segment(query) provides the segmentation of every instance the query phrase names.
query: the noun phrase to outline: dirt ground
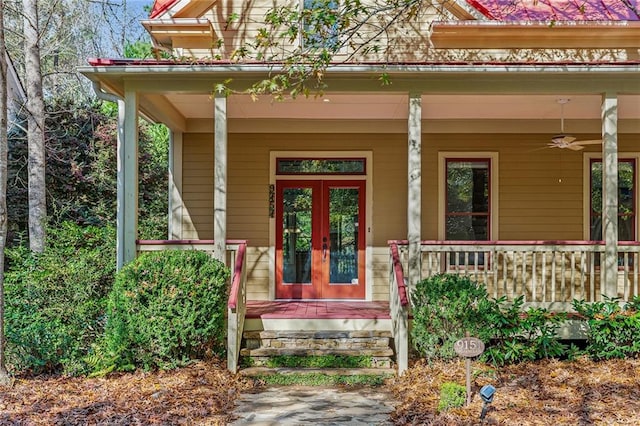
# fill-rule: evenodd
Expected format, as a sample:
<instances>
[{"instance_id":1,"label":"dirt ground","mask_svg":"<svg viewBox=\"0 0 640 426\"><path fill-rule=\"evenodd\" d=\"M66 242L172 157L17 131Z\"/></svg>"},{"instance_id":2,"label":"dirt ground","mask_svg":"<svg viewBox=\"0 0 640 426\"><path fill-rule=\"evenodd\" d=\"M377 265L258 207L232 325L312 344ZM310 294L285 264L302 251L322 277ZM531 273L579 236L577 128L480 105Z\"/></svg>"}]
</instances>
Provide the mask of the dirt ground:
<instances>
[{"instance_id":1,"label":"dirt ground","mask_svg":"<svg viewBox=\"0 0 640 426\"><path fill-rule=\"evenodd\" d=\"M228 374L221 362L204 362L171 372L118 374L103 378L79 378L57 377L16 378L9 388L0 388L0 425L226 425L238 394L256 387L255 383ZM494 401L489 407L484 424L499 425L640 425L640 360L619 360L594 363L584 358L573 362L549 361L522 364L498 369L479 364L472 364L473 388L475 392L485 384L493 384L497 390ZM464 362L455 362L430 365L418 361L403 377L391 379L385 386L398 400L396 411L391 415L394 423L400 425L478 425L482 403L476 395L470 406L437 414L440 386L445 382L465 383Z\"/></svg>"}]
</instances>

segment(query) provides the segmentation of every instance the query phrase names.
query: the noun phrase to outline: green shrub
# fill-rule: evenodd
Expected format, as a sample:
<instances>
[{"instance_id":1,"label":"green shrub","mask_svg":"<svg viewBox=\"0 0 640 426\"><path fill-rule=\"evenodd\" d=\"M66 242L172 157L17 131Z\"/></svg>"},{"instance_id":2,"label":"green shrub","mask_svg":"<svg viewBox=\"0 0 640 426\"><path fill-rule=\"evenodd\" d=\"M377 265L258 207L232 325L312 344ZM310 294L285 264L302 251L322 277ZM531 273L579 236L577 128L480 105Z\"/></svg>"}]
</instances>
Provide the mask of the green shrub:
<instances>
[{"instance_id":1,"label":"green shrub","mask_svg":"<svg viewBox=\"0 0 640 426\"><path fill-rule=\"evenodd\" d=\"M623 305L615 298L609 298L604 301L591 303L583 301L573 300L573 308L586 319L587 343L586 351L591 358L595 360L632 357L640 356L640 314L640 298L636 296L633 300Z\"/></svg>"},{"instance_id":2,"label":"green shrub","mask_svg":"<svg viewBox=\"0 0 640 426\"><path fill-rule=\"evenodd\" d=\"M440 398L437 409L440 412L446 411L452 408L464 407L466 400L466 388L458 383L450 382L446 382L441 385Z\"/></svg>"},{"instance_id":3,"label":"green shrub","mask_svg":"<svg viewBox=\"0 0 640 426\"><path fill-rule=\"evenodd\" d=\"M493 325L495 333L482 358L486 361L498 366L525 361L530 361L539 359L559 357L566 354L568 347L560 341L557 333L558 329L566 319L566 313L552 313L542 308L532 308L522 311L523 297L519 296L510 306L506 307L504 303L498 303L498 307L488 319Z\"/></svg>"},{"instance_id":4,"label":"green shrub","mask_svg":"<svg viewBox=\"0 0 640 426\"><path fill-rule=\"evenodd\" d=\"M413 319L412 340L417 351L428 359L450 359L456 357L453 347L455 342L464 336L467 331L473 336L477 337L487 343L492 336L492 330L487 326L491 323L486 318L496 311L496 303L489 299L485 288L466 277L449 274L440 274L419 282L411 294Z\"/></svg>"},{"instance_id":5,"label":"green shrub","mask_svg":"<svg viewBox=\"0 0 640 426\"><path fill-rule=\"evenodd\" d=\"M224 347L228 270L224 265L202 252L194 251L166 251L145 253L119 271L112 291L109 296L105 336L96 347L95 355L90 359L99 373L114 370L131 370L139 367L145 369L168 369L187 364L190 360L224 352Z\"/></svg>"},{"instance_id":6,"label":"green shrub","mask_svg":"<svg viewBox=\"0 0 640 426\"><path fill-rule=\"evenodd\" d=\"M453 348L456 341L465 336L467 332L483 341L487 347L481 359L497 365L502 365L537 359L563 356L568 348L558 340L557 331L567 317L562 314L553 314L544 309L532 308L522 312L523 297L519 297L511 304L507 303L505 297L494 299L489 298L485 288L467 277L450 274L442 274L420 281L411 295L413 314L412 340L417 351L428 359L450 359L457 356Z\"/></svg>"},{"instance_id":7,"label":"green shrub","mask_svg":"<svg viewBox=\"0 0 640 426\"><path fill-rule=\"evenodd\" d=\"M84 227L68 222L57 228L49 228L45 252L38 255L31 253L26 245L22 244L6 251L8 268L5 277L5 309L7 352L7 360L10 368L17 372L29 371L35 374L58 372L69 374L79 374L85 372L87 367L82 361L89 351L92 343L102 333L107 295L112 286L115 272L115 233L112 228Z\"/></svg>"}]
</instances>

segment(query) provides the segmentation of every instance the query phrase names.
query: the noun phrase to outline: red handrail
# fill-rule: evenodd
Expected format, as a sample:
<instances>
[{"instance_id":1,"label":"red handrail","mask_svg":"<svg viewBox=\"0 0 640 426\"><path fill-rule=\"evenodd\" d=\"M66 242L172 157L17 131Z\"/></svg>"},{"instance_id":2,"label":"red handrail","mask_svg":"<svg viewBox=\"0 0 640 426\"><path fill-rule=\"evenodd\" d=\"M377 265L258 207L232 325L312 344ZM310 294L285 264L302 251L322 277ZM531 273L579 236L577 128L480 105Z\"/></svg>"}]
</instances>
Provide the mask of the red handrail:
<instances>
[{"instance_id":1,"label":"red handrail","mask_svg":"<svg viewBox=\"0 0 640 426\"><path fill-rule=\"evenodd\" d=\"M390 242L390 247L394 273L398 289L398 293L400 300L401 306L407 306L409 302L408 301L406 286L404 281L404 277L402 265L400 261L398 246L395 242Z\"/></svg>"},{"instance_id":2,"label":"red handrail","mask_svg":"<svg viewBox=\"0 0 640 426\"><path fill-rule=\"evenodd\" d=\"M236 309L238 300L242 276L244 264L244 258L246 254L246 242L240 242L238 250L236 256L233 277L229 297L228 304L228 308L232 310Z\"/></svg>"}]
</instances>

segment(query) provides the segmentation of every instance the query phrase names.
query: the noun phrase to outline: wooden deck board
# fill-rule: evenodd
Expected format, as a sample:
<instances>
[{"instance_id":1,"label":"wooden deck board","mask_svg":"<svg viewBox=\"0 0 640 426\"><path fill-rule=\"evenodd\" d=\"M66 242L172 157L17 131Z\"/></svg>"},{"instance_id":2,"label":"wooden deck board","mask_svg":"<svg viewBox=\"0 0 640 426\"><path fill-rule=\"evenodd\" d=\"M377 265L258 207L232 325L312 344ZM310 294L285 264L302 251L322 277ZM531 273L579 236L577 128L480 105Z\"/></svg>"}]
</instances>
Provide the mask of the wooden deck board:
<instances>
[{"instance_id":1,"label":"wooden deck board","mask_svg":"<svg viewBox=\"0 0 640 426\"><path fill-rule=\"evenodd\" d=\"M388 302L344 301L247 301L247 307L246 318L279 319L294 319L298 318L317 319L390 319Z\"/></svg>"}]
</instances>

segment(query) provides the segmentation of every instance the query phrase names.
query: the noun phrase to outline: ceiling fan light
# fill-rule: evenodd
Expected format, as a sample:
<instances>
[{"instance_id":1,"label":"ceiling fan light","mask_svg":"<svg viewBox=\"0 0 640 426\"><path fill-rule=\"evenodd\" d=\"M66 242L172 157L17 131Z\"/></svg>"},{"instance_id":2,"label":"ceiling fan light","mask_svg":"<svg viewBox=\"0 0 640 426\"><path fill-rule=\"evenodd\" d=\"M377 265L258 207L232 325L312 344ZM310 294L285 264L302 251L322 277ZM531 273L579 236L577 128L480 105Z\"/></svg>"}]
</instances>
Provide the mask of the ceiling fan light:
<instances>
[{"instance_id":1,"label":"ceiling fan light","mask_svg":"<svg viewBox=\"0 0 640 426\"><path fill-rule=\"evenodd\" d=\"M554 144L568 144L576 140L576 138L572 136L563 134L559 134L552 137L551 140Z\"/></svg>"}]
</instances>

